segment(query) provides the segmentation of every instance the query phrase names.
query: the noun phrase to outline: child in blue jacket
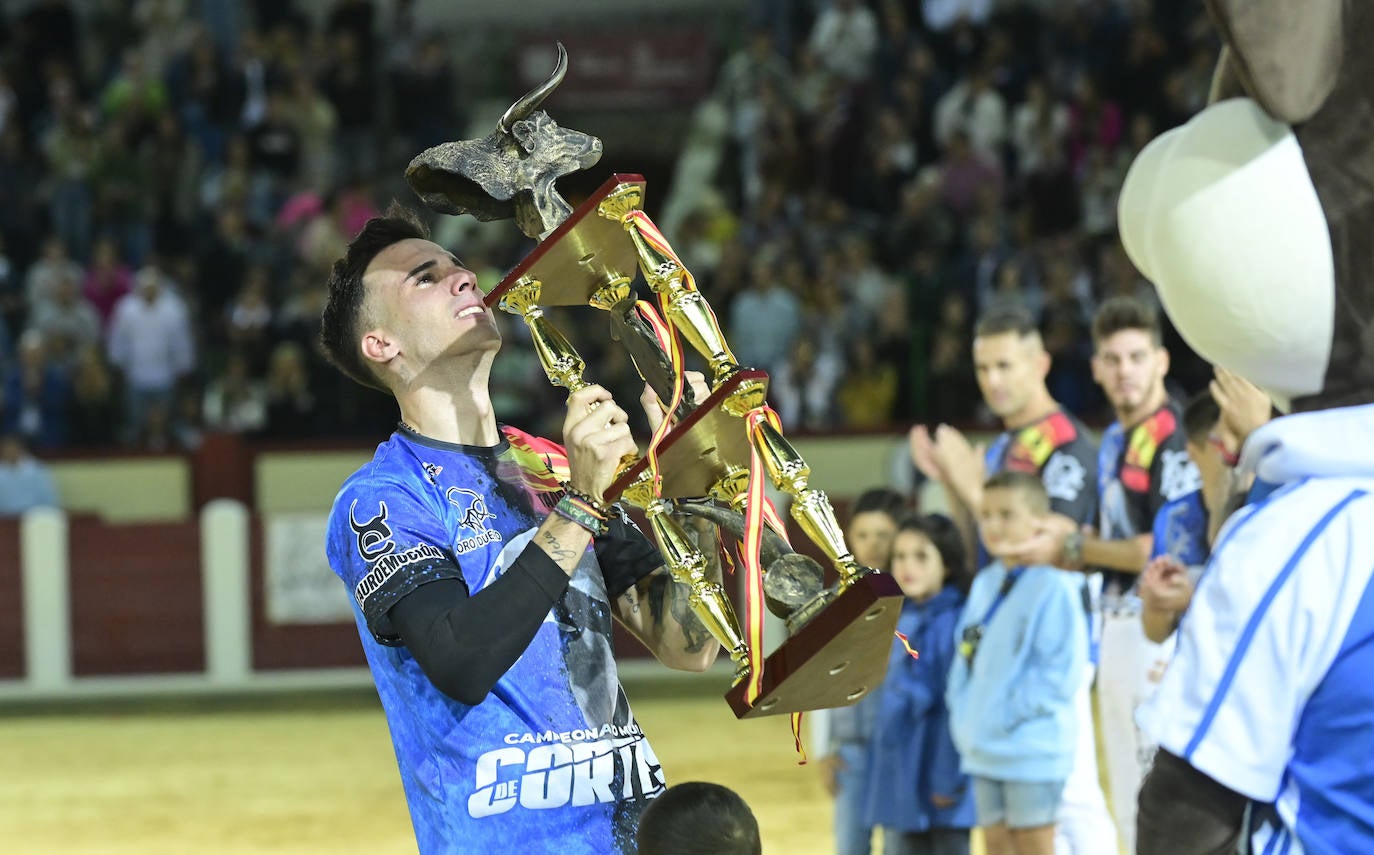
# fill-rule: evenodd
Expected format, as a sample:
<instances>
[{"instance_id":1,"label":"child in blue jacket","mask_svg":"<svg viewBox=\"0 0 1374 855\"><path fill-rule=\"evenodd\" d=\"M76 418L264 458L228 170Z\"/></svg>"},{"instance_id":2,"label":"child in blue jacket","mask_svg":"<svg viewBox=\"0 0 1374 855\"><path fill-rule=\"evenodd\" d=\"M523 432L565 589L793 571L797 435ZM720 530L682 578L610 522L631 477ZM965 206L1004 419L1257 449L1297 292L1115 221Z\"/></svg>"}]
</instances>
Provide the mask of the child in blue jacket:
<instances>
[{"instance_id":1,"label":"child in blue jacket","mask_svg":"<svg viewBox=\"0 0 1374 855\"><path fill-rule=\"evenodd\" d=\"M894 640L871 749L866 806L867 823L883 827L884 855L968 855L970 830L975 820L970 780L960 771L960 762L950 737L948 712L944 699L946 682L955 652L955 632L967 587L968 571L962 537L956 526L944 516L910 516L901 523L893 540L890 571L906 597L897 627L920 657L914 659L899 640Z\"/></svg>"},{"instance_id":2,"label":"child in blue jacket","mask_svg":"<svg viewBox=\"0 0 1374 855\"><path fill-rule=\"evenodd\" d=\"M1048 566L1007 566L1001 561L1035 535L1038 519L1049 512L1049 499L1039 477L1006 470L987 480L979 513L979 534L994 562L981 570L974 581L957 627L958 650L951 670L946 695L954 744L960 753L962 770L972 777L978 823L982 829L988 855L1053 855L1055 818L1073 761L1076 739L1074 699L1087 663L1088 641L1080 588L1070 573Z\"/></svg>"}]
</instances>

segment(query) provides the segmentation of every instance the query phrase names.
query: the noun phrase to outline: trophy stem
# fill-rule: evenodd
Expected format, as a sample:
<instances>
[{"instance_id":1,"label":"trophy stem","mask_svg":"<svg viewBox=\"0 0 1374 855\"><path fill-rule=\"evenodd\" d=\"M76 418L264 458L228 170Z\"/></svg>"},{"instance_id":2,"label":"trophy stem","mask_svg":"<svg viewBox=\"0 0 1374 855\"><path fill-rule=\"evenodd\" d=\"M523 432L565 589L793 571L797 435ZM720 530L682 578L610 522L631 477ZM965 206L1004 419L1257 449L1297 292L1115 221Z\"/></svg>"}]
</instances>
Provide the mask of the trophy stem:
<instances>
[{"instance_id":1,"label":"trophy stem","mask_svg":"<svg viewBox=\"0 0 1374 855\"><path fill-rule=\"evenodd\" d=\"M738 683L749 675L749 652L735 613L722 585L706 576L707 559L693 544L685 530L670 515L671 505L664 499L653 496L648 479L641 476L624 494L624 498L644 509L668 569L677 582L689 589L689 607L710 633L728 652L735 666L733 683Z\"/></svg>"},{"instance_id":2,"label":"trophy stem","mask_svg":"<svg viewBox=\"0 0 1374 855\"><path fill-rule=\"evenodd\" d=\"M776 487L792 497L791 514L811 540L822 549L838 571L842 589L852 584L869 571L858 564L844 541L843 533L826 493L808 487L810 468L783 435L767 421L762 421L750 437Z\"/></svg>"},{"instance_id":3,"label":"trophy stem","mask_svg":"<svg viewBox=\"0 0 1374 855\"><path fill-rule=\"evenodd\" d=\"M571 394L589 385L584 379L585 362L566 338L545 316L539 302L542 284L537 280L527 276L521 278L500 300L499 307L508 313L520 316L530 331L537 355L552 384L566 388Z\"/></svg>"},{"instance_id":4,"label":"trophy stem","mask_svg":"<svg viewBox=\"0 0 1374 855\"><path fill-rule=\"evenodd\" d=\"M542 284L536 279L525 275L503 295L498 305L503 311L520 316L528 327L540 362L552 384L566 388L570 394L591 385L584 379L585 363L571 343L545 316L539 302ZM617 475L622 474L637 462L637 455L627 454L621 460ZM593 402L592 409L600 404Z\"/></svg>"},{"instance_id":5,"label":"trophy stem","mask_svg":"<svg viewBox=\"0 0 1374 855\"><path fill-rule=\"evenodd\" d=\"M601 203L598 210L602 216L620 222L628 233L637 253L640 267L651 289L665 299L667 317L697 351L707 360L714 390L740 370L740 366L725 340L716 316L706 299L690 282L691 276L648 216L641 210L642 188L632 185L622 185ZM765 392L764 384L751 382L742 385L724 404L729 412L741 416L763 404Z\"/></svg>"}]
</instances>

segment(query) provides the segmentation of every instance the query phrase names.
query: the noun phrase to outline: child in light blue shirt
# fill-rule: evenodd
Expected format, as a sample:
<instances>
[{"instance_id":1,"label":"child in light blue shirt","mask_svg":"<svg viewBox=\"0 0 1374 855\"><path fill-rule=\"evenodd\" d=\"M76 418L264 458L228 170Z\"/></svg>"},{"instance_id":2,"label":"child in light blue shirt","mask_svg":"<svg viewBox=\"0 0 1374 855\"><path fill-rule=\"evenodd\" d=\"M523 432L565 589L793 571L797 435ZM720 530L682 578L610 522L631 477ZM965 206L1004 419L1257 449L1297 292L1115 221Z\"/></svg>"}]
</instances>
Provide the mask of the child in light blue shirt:
<instances>
[{"instance_id":1,"label":"child in light blue shirt","mask_svg":"<svg viewBox=\"0 0 1374 855\"><path fill-rule=\"evenodd\" d=\"M960 755L962 770L973 778L976 810L988 855L1027 855L1054 852L1055 817L1073 761L1076 736L1074 697L1088 659L1088 643L1080 588L1070 573L1048 566L1007 566L999 559L1034 535L1037 519L1049 512L1049 500L1039 477L1006 470L988 480L979 514L979 534L994 562L978 572L956 628L957 651L950 673L946 696L953 741Z\"/></svg>"}]
</instances>

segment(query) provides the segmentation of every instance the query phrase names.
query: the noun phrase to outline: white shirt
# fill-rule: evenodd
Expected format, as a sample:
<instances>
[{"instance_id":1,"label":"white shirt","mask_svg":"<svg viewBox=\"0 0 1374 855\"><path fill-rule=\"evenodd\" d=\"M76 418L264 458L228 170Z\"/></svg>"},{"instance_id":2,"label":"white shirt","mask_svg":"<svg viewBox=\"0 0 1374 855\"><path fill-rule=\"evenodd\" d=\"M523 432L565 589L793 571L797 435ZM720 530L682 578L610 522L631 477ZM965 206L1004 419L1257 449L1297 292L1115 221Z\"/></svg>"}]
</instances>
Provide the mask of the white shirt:
<instances>
[{"instance_id":1,"label":"white shirt","mask_svg":"<svg viewBox=\"0 0 1374 855\"><path fill-rule=\"evenodd\" d=\"M878 22L872 11L860 3L846 14L833 5L825 10L816 21L808 44L824 67L846 80L855 81L866 79L871 73L872 59L878 43Z\"/></svg>"},{"instance_id":2,"label":"white shirt","mask_svg":"<svg viewBox=\"0 0 1374 855\"><path fill-rule=\"evenodd\" d=\"M1249 833L1254 852L1374 852L1374 613L1374 405L1290 415L1270 423L1248 438L1241 466L1278 490L1236 513L1224 527L1180 629L1177 652L1155 696L1138 714L1139 725L1162 746L1221 784L1257 802Z\"/></svg>"},{"instance_id":3,"label":"white shirt","mask_svg":"<svg viewBox=\"0 0 1374 855\"><path fill-rule=\"evenodd\" d=\"M140 390L166 390L193 367L192 331L185 306L179 298L164 288L152 304L136 293L123 298L116 306L111 323L108 346L110 361L122 371L132 388Z\"/></svg>"}]
</instances>

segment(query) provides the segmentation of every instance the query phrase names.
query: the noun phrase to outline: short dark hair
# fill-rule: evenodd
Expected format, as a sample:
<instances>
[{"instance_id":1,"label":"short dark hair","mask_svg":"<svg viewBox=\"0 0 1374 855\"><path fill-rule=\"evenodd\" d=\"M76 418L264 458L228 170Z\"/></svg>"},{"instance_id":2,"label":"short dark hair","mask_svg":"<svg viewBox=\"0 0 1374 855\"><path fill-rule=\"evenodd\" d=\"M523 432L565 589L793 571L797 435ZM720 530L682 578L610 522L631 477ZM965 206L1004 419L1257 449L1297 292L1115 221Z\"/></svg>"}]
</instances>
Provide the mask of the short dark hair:
<instances>
[{"instance_id":1,"label":"short dark hair","mask_svg":"<svg viewBox=\"0 0 1374 855\"><path fill-rule=\"evenodd\" d=\"M349 243L346 254L334 263L327 283L328 297L322 316L320 339L329 361L350 378L364 386L390 392L386 385L362 356L358 342L365 294L363 275L376 256L392 245L407 239L427 239L430 231L414 211L394 200L382 216L369 219L357 236Z\"/></svg>"},{"instance_id":2,"label":"short dark hair","mask_svg":"<svg viewBox=\"0 0 1374 855\"><path fill-rule=\"evenodd\" d=\"M1129 330L1138 330L1148 333L1156 346L1162 346L1163 340L1159 317L1153 306L1131 297L1118 296L1109 299L1102 303L1094 317L1092 328L1093 341L1095 345L1119 332Z\"/></svg>"},{"instance_id":3,"label":"short dark hair","mask_svg":"<svg viewBox=\"0 0 1374 855\"><path fill-rule=\"evenodd\" d=\"M1204 389L1188 400L1183 411L1183 422L1187 439L1196 445L1203 446L1207 444L1212 433L1221 418L1220 408L1209 389Z\"/></svg>"},{"instance_id":4,"label":"short dark hair","mask_svg":"<svg viewBox=\"0 0 1374 855\"><path fill-rule=\"evenodd\" d=\"M850 510L851 517L860 513L875 512L883 513L892 518L894 522L900 520L909 510L908 500L900 493L889 488L872 488L861 493L854 502Z\"/></svg>"},{"instance_id":5,"label":"short dark hair","mask_svg":"<svg viewBox=\"0 0 1374 855\"><path fill-rule=\"evenodd\" d=\"M940 556L945 569L945 584L967 593L971 584L972 576L963 535L955 523L949 518L940 514L913 514L904 518L899 524L897 533L914 532L923 535L930 541Z\"/></svg>"},{"instance_id":6,"label":"short dark hair","mask_svg":"<svg viewBox=\"0 0 1374 855\"><path fill-rule=\"evenodd\" d=\"M1050 508L1049 496L1040 477L1031 473L1012 470L1003 470L988 478L984 485L984 490L1004 489L1018 492L1027 498L1034 510L1041 513L1048 512Z\"/></svg>"},{"instance_id":7,"label":"short dark hair","mask_svg":"<svg viewBox=\"0 0 1374 855\"><path fill-rule=\"evenodd\" d=\"M991 308L978 319L974 331L975 338L1013 333L1019 338L1025 338L1039 333L1039 328L1033 315L1026 307L1018 305L1004 305Z\"/></svg>"},{"instance_id":8,"label":"short dark hair","mask_svg":"<svg viewBox=\"0 0 1374 855\"><path fill-rule=\"evenodd\" d=\"M642 855L761 855L762 847L757 820L744 800L732 790L719 784L703 782L685 782L671 787L650 802L641 815L637 834L638 852Z\"/></svg>"}]
</instances>

